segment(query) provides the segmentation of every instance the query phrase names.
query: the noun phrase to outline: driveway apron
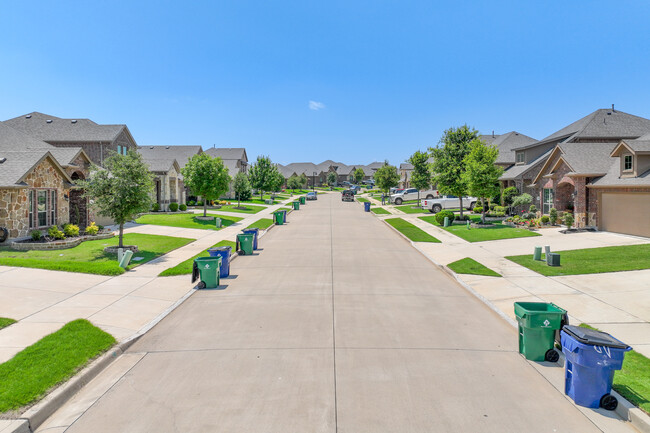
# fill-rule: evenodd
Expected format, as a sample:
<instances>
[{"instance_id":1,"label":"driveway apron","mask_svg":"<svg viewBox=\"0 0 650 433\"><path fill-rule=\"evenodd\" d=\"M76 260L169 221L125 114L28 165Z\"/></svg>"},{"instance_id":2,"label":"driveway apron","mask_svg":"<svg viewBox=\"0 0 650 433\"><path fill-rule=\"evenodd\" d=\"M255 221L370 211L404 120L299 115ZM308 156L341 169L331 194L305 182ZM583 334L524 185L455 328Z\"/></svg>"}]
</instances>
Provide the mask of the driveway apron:
<instances>
[{"instance_id":1,"label":"driveway apron","mask_svg":"<svg viewBox=\"0 0 650 433\"><path fill-rule=\"evenodd\" d=\"M589 432L601 431L517 353L517 331L420 254L408 242L356 203L342 202L338 194L324 194L289 215L289 224L273 228L260 242L261 249L253 255L240 257L232 265L230 278L223 280L219 290L198 291L129 349L130 353L143 355L140 361L69 427L68 432L311 432Z\"/></svg>"}]
</instances>

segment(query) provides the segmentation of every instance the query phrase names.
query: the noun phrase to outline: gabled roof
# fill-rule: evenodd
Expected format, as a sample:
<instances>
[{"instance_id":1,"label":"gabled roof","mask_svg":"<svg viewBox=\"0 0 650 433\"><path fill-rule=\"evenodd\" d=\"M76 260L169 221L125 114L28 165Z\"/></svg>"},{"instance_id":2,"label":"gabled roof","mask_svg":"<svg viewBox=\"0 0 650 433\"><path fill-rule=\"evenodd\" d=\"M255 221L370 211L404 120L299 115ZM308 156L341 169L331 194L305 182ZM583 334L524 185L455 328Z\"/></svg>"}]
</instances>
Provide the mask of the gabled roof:
<instances>
[{"instance_id":1,"label":"gabled roof","mask_svg":"<svg viewBox=\"0 0 650 433\"><path fill-rule=\"evenodd\" d=\"M605 175L596 179L588 185L599 188L604 187L628 187L641 186L645 187L650 186L650 169L636 177L620 177L620 160L617 158L612 158L613 161L609 169Z\"/></svg>"},{"instance_id":2,"label":"gabled roof","mask_svg":"<svg viewBox=\"0 0 650 433\"><path fill-rule=\"evenodd\" d=\"M478 138L488 145L494 144L493 143L494 141L502 135L496 134L492 134L490 135L479 135Z\"/></svg>"},{"instance_id":3,"label":"gabled roof","mask_svg":"<svg viewBox=\"0 0 650 433\"><path fill-rule=\"evenodd\" d=\"M408 163L404 162L406 163L401 163L399 167L399 170L413 170L414 168L414 166L412 164Z\"/></svg>"},{"instance_id":4,"label":"gabled roof","mask_svg":"<svg viewBox=\"0 0 650 433\"><path fill-rule=\"evenodd\" d=\"M533 144L538 140L514 131L497 136L490 143L486 142L485 144L497 146L499 153L495 163L498 164L515 164L515 156L514 149Z\"/></svg>"},{"instance_id":5,"label":"gabled roof","mask_svg":"<svg viewBox=\"0 0 650 433\"><path fill-rule=\"evenodd\" d=\"M38 164L47 159L57 170L65 182L72 182L70 178L65 171L50 152L46 151L42 153L35 151L28 152L10 151L1 153L0 158L5 158L4 162L0 163L0 187L15 187L26 186L22 181Z\"/></svg>"},{"instance_id":6,"label":"gabled roof","mask_svg":"<svg viewBox=\"0 0 650 433\"><path fill-rule=\"evenodd\" d=\"M130 138L132 137L126 126L122 124L110 125L100 125L88 119L65 119L37 112L32 113L7 120L4 123L12 127L43 141L50 142L112 142L125 130Z\"/></svg>"},{"instance_id":7,"label":"gabled roof","mask_svg":"<svg viewBox=\"0 0 650 433\"><path fill-rule=\"evenodd\" d=\"M638 154L645 154L650 153L650 134L645 134L647 135L642 136L637 139L625 139L620 142L611 152L611 156L619 156L623 148L627 148L631 153Z\"/></svg>"},{"instance_id":8,"label":"gabled roof","mask_svg":"<svg viewBox=\"0 0 650 433\"><path fill-rule=\"evenodd\" d=\"M548 158L552 151L550 150L539 156L534 160L527 164L519 165L514 165L506 170L504 172L498 180L513 180L523 175L530 170Z\"/></svg>"},{"instance_id":9,"label":"gabled roof","mask_svg":"<svg viewBox=\"0 0 650 433\"><path fill-rule=\"evenodd\" d=\"M555 166L551 166L551 162L558 154L560 159L571 169L571 174L576 175L580 175L592 177L605 175L611 165L612 161L610 154L615 144L609 143L570 143L560 143L552 150L543 166L533 182L536 184L541 177L555 170Z\"/></svg>"},{"instance_id":10,"label":"gabled roof","mask_svg":"<svg viewBox=\"0 0 650 433\"><path fill-rule=\"evenodd\" d=\"M197 145L174 145L170 146L140 146L137 150L142 155L144 160L167 160L171 163L172 160L176 160L181 169L187 164L187 163L191 157L202 152L201 146Z\"/></svg>"},{"instance_id":11,"label":"gabled roof","mask_svg":"<svg viewBox=\"0 0 650 433\"><path fill-rule=\"evenodd\" d=\"M242 160L245 162L249 162L246 153L245 148L216 148L212 147L204 151L213 157L219 157L223 160Z\"/></svg>"},{"instance_id":12,"label":"gabled roof","mask_svg":"<svg viewBox=\"0 0 650 433\"><path fill-rule=\"evenodd\" d=\"M180 174L180 166L175 159L147 159L143 158L143 160L148 167L151 172L156 173L167 173L173 168L176 172Z\"/></svg>"}]
</instances>

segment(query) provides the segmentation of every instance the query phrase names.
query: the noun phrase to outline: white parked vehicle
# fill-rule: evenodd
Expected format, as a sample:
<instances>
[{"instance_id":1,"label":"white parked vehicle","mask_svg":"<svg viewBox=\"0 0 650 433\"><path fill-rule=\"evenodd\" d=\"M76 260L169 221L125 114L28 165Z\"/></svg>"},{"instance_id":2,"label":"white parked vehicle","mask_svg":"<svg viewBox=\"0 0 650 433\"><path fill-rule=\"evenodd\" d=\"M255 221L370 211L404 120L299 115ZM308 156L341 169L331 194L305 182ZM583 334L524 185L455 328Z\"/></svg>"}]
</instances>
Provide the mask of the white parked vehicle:
<instances>
[{"instance_id":1,"label":"white parked vehicle","mask_svg":"<svg viewBox=\"0 0 650 433\"><path fill-rule=\"evenodd\" d=\"M438 196L438 190L424 190L420 191L418 197L418 189L414 188L408 188L393 194L390 197L390 202L400 206L404 201L414 200L418 200L418 198L425 198L430 199Z\"/></svg>"},{"instance_id":2,"label":"white parked vehicle","mask_svg":"<svg viewBox=\"0 0 650 433\"><path fill-rule=\"evenodd\" d=\"M460 208L460 197L450 195L437 198L421 200L421 208L429 210L432 213L437 213L444 209L456 209ZM478 199L474 197L463 197L463 207L468 210L472 210L478 201Z\"/></svg>"}]
</instances>

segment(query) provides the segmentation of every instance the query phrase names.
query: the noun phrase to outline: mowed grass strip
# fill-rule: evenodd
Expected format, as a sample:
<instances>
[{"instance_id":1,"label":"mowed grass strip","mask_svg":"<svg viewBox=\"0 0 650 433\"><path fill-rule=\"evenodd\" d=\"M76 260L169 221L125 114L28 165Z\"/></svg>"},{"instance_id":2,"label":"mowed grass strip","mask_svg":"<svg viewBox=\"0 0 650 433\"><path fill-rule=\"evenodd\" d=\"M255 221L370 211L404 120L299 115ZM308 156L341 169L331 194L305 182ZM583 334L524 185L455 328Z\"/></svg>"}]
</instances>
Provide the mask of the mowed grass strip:
<instances>
[{"instance_id":1,"label":"mowed grass strip","mask_svg":"<svg viewBox=\"0 0 650 433\"><path fill-rule=\"evenodd\" d=\"M8 361L0 365L0 413L18 409L44 396L49 389L71 377L93 359L115 344L115 339L109 334L94 326L86 320L80 319L66 324L59 330L43 338L34 344L21 351Z\"/></svg>"},{"instance_id":2,"label":"mowed grass strip","mask_svg":"<svg viewBox=\"0 0 650 433\"><path fill-rule=\"evenodd\" d=\"M201 257L208 257L209 255L207 249L189 259L186 260L171 268L166 269L159 274L159 276L169 276L186 275L192 273L193 263L196 258ZM235 242L226 240L223 240L209 248L212 248L226 246L230 246L232 249L231 254L234 253L235 246Z\"/></svg>"},{"instance_id":3,"label":"mowed grass strip","mask_svg":"<svg viewBox=\"0 0 650 433\"><path fill-rule=\"evenodd\" d=\"M540 234L526 229L515 228L499 224L492 224L491 227L485 228L475 228L467 229L466 224L460 224L456 225L452 225L443 229L469 242L478 242L499 240L506 239L542 236Z\"/></svg>"},{"instance_id":4,"label":"mowed grass strip","mask_svg":"<svg viewBox=\"0 0 650 433\"><path fill-rule=\"evenodd\" d=\"M401 218L392 218L384 220L413 242L425 242L440 243L440 241L414 225L407 221Z\"/></svg>"},{"instance_id":5,"label":"mowed grass strip","mask_svg":"<svg viewBox=\"0 0 650 433\"><path fill-rule=\"evenodd\" d=\"M108 254L103 251L105 246L117 246L120 239L116 236L110 239L86 241L73 248L61 250L37 251L16 251L6 247L0 248L0 265L43 269L114 276L122 274L126 271L119 267L116 254ZM127 233L124 237L123 245L137 245L140 251L134 254L133 258L143 258L140 260L132 260L127 270L148 262L168 252L194 241L193 239L168 236Z\"/></svg>"},{"instance_id":6,"label":"mowed grass strip","mask_svg":"<svg viewBox=\"0 0 650 433\"><path fill-rule=\"evenodd\" d=\"M369 202L370 201L366 198L362 197L357 197L356 200L363 203L365 202Z\"/></svg>"},{"instance_id":7,"label":"mowed grass strip","mask_svg":"<svg viewBox=\"0 0 650 433\"><path fill-rule=\"evenodd\" d=\"M626 353L621 370L615 371L613 383L613 389L615 390L632 403L650 415L650 359L633 350ZM583 323L579 326L591 329L598 329Z\"/></svg>"},{"instance_id":8,"label":"mowed grass strip","mask_svg":"<svg viewBox=\"0 0 650 433\"><path fill-rule=\"evenodd\" d=\"M4 328L11 325L11 324L16 323L16 320L13 319L0 317L0 329Z\"/></svg>"},{"instance_id":9,"label":"mowed grass strip","mask_svg":"<svg viewBox=\"0 0 650 433\"><path fill-rule=\"evenodd\" d=\"M222 221L222 227L217 229L214 219L206 221L197 219L197 216L202 216L202 214L162 214L158 215L154 214L149 214L143 215L134 222L140 224L145 224L165 226L185 228L216 230L229 226L243 219L243 218L231 216L225 216L210 212L209 216L219 217Z\"/></svg>"},{"instance_id":10,"label":"mowed grass strip","mask_svg":"<svg viewBox=\"0 0 650 433\"><path fill-rule=\"evenodd\" d=\"M513 256L509 256L505 258L546 276L554 276L588 274L650 269L650 244L618 246L561 251L557 251L561 257L561 266L557 267L547 266L545 261L535 261L532 254ZM574 234L565 236L578 236Z\"/></svg>"},{"instance_id":11,"label":"mowed grass strip","mask_svg":"<svg viewBox=\"0 0 650 433\"><path fill-rule=\"evenodd\" d=\"M408 214L423 213L429 213L429 211L413 205L404 205L400 206L395 206L395 209L397 209L403 212Z\"/></svg>"},{"instance_id":12,"label":"mowed grass strip","mask_svg":"<svg viewBox=\"0 0 650 433\"><path fill-rule=\"evenodd\" d=\"M261 230L265 230L272 225L273 225L273 220L271 219L263 218L248 226L247 229L250 229L257 228Z\"/></svg>"},{"instance_id":13,"label":"mowed grass strip","mask_svg":"<svg viewBox=\"0 0 650 433\"><path fill-rule=\"evenodd\" d=\"M496 277L500 277L502 276L489 268L474 260L470 258L465 258L460 260L453 262L447 265L450 269L456 273L461 274L481 275L488 276Z\"/></svg>"},{"instance_id":14,"label":"mowed grass strip","mask_svg":"<svg viewBox=\"0 0 650 433\"><path fill-rule=\"evenodd\" d=\"M390 212L383 208L377 207L371 207L371 212L380 215L390 214Z\"/></svg>"},{"instance_id":15,"label":"mowed grass strip","mask_svg":"<svg viewBox=\"0 0 650 433\"><path fill-rule=\"evenodd\" d=\"M261 211L267 208L263 206L257 206L249 204L245 202L242 202L239 207L236 203L229 205L222 205L217 211L242 213L253 214Z\"/></svg>"}]
</instances>

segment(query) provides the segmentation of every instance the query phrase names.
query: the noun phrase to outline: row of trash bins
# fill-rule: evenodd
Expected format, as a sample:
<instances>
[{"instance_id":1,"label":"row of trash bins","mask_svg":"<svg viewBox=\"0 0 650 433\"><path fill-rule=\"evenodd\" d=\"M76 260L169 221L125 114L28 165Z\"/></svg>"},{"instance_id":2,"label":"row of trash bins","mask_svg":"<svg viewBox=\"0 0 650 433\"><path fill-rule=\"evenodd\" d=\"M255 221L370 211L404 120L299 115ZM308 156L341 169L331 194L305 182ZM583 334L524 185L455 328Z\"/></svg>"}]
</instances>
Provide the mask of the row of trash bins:
<instances>
[{"instance_id":1,"label":"row of trash bins","mask_svg":"<svg viewBox=\"0 0 650 433\"><path fill-rule=\"evenodd\" d=\"M569 325L567 311L552 303L532 302L515 302L514 307L519 333L519 351L527 360L557 362L560 354L554 349L556 342L560 344L562 352L565 356L565 393L578 405L593 408L603 407L608 410L615 410L619 401L610 394L615 371L622 369L625 353L632 348L607 333L587 328Z\"/></svg>"},{"instance_id":2,"label":"row of trash bins","mask_svg":"<svg viewBox=\"0 0 650 433\"><path fill-rule=\"evenodd\" d=\"M199 279L198 288L203 289L207 288L210 289L217 288L220 283L220 278L225 278L229 276L230 272L230 261L232 248L228 246L208 248L209 257L199 257L194 260L192 276L192 283ZM254 251L258 249L258 244L259 228L253 228L251 229L243 229L241 233L237 235L235 250L239 255L252 255ZM279 210L273 213L274 221L275 225L283 225L287 219L287 210ZM293 201L293 210L298 210L301 204L306 204L306 198L302 196Z\"/></svg>"}]
</instances>

